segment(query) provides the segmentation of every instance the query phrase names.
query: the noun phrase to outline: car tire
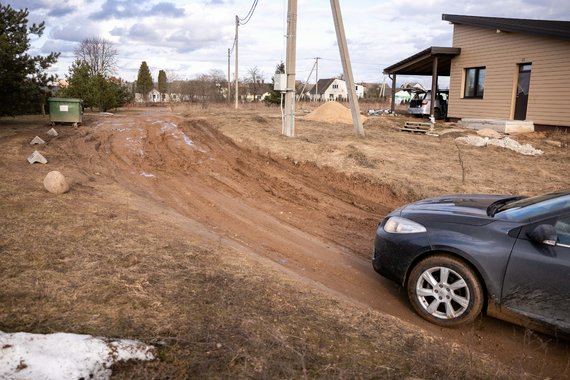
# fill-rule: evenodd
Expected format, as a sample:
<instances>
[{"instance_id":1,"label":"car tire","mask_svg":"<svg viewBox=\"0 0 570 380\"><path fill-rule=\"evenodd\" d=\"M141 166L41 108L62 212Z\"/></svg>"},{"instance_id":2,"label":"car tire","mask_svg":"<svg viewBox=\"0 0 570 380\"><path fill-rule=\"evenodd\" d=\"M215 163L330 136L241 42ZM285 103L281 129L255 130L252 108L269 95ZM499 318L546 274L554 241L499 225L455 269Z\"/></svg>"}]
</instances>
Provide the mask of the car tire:
<instances>
[{"instance_id":1,"label":"car tire","mask_svg":"<svg viewBox=\"0 0 570 380\"><path fill-rule=\"evenodd\" d=\"M460 259L447 255L439 254L427 258L416 264L410 273L407 281L406 288L410 302L417 313L428 321L443 327L455 327L473 322L481 313L483 305L483 290L479 279L473 270Z\"/></svg>"}]
</instances>

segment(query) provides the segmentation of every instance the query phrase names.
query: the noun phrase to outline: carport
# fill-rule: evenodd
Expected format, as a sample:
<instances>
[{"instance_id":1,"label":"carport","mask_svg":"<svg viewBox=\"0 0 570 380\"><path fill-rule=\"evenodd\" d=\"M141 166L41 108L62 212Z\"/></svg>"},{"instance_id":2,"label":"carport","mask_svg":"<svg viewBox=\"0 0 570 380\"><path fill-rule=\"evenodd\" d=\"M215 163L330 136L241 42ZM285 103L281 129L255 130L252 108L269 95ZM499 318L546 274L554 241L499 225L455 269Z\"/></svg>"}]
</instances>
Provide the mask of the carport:
<instances>
[{"instance_id":1,"label":"carport","mask_svg":"<svg viewBox=\"0 0 570 380\"><path fill-rule=\"evenodd\" d=\"M456 56L460 54L461 48L443 47L438 47L432 46L401 61L384 69L383 73L388 75L392 80L392 91L391 110L395 111L395 103L396 81L397 75L401 75L432 76L432 83L431 87L432 95L437 93L438 76L450 76L451 60ZM434 110L435 102L431 101L430 115L434 117Z\"/></svg>"}]
</instances>

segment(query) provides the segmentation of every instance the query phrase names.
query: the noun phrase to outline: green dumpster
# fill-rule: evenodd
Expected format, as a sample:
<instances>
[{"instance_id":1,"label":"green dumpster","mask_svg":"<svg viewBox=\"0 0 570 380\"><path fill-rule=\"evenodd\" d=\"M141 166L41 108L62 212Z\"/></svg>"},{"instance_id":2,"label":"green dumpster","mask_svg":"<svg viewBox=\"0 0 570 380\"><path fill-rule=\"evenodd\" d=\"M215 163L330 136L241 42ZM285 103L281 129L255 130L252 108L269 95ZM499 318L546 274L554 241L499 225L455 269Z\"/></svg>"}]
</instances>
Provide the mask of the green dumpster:
<instances>
[{"instance_id":1,"label":"green dumpster","mask_svg":"<svg viewBox=\"0 0 570 380\"><path fill-rule=\"evenodd\" d=\"M79 125L82 121L82 100L75 98L49 98L48 101L49 106L50 124L54 125L56 123L71 123L75 126Z\"/></svg>"}]
</instances>

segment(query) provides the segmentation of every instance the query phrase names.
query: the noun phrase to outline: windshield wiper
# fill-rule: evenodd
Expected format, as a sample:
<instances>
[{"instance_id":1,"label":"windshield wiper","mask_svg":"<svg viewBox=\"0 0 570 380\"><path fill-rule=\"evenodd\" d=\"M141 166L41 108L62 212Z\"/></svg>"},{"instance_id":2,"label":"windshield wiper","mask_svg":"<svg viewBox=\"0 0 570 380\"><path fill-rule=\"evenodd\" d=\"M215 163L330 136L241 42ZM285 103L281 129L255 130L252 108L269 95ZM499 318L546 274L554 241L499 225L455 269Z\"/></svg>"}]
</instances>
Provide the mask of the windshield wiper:
<instances>
[{"instance_id":1,"label":"windshield wiper","mask_svg":"<svg viewBox=\"0 0 570 380\"><path fill-rule=\"evenodd\" d=\"M492 204L488 206L487 211L487 215L491 217L494 217L497 212L499 212L502 207L510 203L521 199L525 197L517 196L517 197L513 197L504 199L501 199L492 203Z\"/></svg>"}]
</instances>

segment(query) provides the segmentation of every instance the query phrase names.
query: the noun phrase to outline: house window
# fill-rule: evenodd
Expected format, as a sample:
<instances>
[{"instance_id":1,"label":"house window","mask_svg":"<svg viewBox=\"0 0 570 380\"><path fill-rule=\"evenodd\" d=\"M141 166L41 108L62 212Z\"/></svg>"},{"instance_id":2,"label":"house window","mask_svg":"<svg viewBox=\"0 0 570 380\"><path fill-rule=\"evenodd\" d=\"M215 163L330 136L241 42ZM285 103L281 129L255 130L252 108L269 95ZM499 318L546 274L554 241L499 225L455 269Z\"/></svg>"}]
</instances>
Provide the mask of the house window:
<instances>
[{"instance_id":1,"label":"house window","mask_svg":"<svg viewBox=\"0 0 570 380\"><path fill-rule=\"evenodd\" d=\"M485 83L485 79L486 71L485 67L480 67L478 68L469 68L465 69L465 79L464 98L483 98Z\"/></svg>"},{"instance_id":2,"label":"house window","mask_svg":"<svg viewBox=\"0 0 570 380\"><path fill-rule=\"evenodd\" d=\"M334 89L338 89L338 84L333 84L332 88Z\"/></svg>"}]
</instances>

